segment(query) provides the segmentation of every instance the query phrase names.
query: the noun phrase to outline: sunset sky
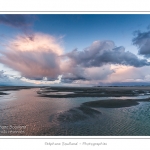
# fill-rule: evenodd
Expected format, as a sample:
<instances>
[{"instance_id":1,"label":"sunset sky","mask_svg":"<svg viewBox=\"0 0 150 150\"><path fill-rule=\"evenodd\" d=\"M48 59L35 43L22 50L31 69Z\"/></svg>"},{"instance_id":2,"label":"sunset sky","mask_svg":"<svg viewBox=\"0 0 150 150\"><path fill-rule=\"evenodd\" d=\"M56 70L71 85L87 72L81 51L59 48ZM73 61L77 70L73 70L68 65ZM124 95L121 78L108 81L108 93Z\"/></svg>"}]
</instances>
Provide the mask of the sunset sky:
<instances>
[{"instance_id":1,"label":"sunset sky","mask_svg":"<svg viewBox=\"0 0 150 150\"><path fill-rule=\"evenodd\" d=\"M50 14L40 15L34 14L30 15L20 14L13 14L9 15L1 14L0 17L0 85L44 85L53 86L51 85L60 86L94 86L117 85L150 85L150 15L134 14L75 14Z\"/></svg>"}]
</instances>

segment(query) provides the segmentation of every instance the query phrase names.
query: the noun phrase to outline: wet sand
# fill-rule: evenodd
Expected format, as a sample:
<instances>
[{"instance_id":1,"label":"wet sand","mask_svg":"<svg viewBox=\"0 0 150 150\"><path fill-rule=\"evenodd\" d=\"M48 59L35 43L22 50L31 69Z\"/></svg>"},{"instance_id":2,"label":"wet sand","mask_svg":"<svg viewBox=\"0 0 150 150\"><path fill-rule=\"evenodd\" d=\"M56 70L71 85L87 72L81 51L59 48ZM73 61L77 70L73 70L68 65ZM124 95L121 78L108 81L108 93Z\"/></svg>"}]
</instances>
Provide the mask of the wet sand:
<instances>
[{"instance_id":1,"label":"wet sand","mask_svg":"<svg viewBox=\"0 0 150 150\"><path fill-rule=\"evenodd\" d=\"M103 115L100 111L93 109L96 108L117 108L130 107L134 106L139 105L139 102L150 102L150 98L146 98L148 99L137 99L139 100L131 99L123 100L119 99L115 100L101 100L93 101L82 103L80 107L76 107L69 110L61 113L57 115L55 119L61 123L71 123L85 120L86 119L93 118L97 117L102 114ZM51 116L50 119L50 121L55 117L53 116Z\"/></svg>"},{"instance_id":2,"label":"wet sand","mask_svg":"<svg viewBox=\"0 0 150 150\"><path fill-rule=\"evenodd\" d=\"M129 107L134 106L139 104L139 102L149 102L150 100L150 98L146 99L142 99L134 100L136 99L121 100L116 99L118 100L101 100L89 102L83 103L83 105L91 107L97 107L110 108L114 108Z\"/></svg>"},{"instance_id":3,"label":"wet sand","mask_svg":"<svg viewBox=\"0 0 150 150\"><path fill-rule=\"evenodd\" d=\"M137 96L141 94L149 94L150 92L150 88L148 87L93 87L70 87L72 88L64 87L53 87L49 88L43 88L39 91L37 92L41 97L58 98L62 98L89 97L111 97L134 96L132 97ZM60 123L62 124L79 122L82 121L90 119L88 118L93 118L101 116L99 115L103 115L99 110L94 109L96 108L119 108L130 107L134 106L139 105L140 102L149 102L150 98L146 98L148 99L119 99L103 100L99 100L86 102L82 103L79 107L75 107L67 111L63 112L62 112L56 116L50 116L50 122L54 118ZM60 95L56 94L60 92L73 92L75 93ZM51 93L53 93L56 92L55 96Z\"/></svg>"},{"instance_id":4,"label":"wet sand","mask_svg":"<svg viewBox=\"0 0 150 150\"><path fill-rule=\"evenodd\" d=\"M102 113L98 111L86 106L79 106L81 107L73 108L60 114L59 115L57 118L57 120L61 122L66 122L64 123L69 122L67 123L71 122L75 122L80 121L87 119L91 117L96 117L94 116L99 115Z\"/></svg>"},{"instance_id":5,"label":"wet sand","mask_svg":"<svg viewBox=\"0 0 150 150\"><path fill-rule=\"evenodd\" d=\"M114 97L131 96L136 96L140 94L150 93L150 87L146 87L143 86L139 87L49 87L41 88L41 90L36 93L40 94L38 95L42 97L61 98L67 98L84 97ZM64 92L64 94L57 94L57 92ZM74 92L70 94L65 94L65 92ZM56 94L52 94L55 92L56 92Z\"/></svg>"}]
</instances>

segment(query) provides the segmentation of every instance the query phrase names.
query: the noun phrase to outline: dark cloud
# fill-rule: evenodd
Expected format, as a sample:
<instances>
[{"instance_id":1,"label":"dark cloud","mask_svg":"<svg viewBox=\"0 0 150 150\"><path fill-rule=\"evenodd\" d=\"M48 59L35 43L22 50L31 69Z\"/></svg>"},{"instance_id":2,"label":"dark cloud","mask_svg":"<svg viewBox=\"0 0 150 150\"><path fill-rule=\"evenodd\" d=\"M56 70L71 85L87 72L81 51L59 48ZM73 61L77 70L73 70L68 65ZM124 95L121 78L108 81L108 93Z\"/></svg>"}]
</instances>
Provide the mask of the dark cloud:
<instances>
[{"instance_id":1,"label":"dark cloud","mask_svg":"<svg viewBox=\"0 0 150 150\"><path fill-rule=\"evenodd\" d=\"M10 26L20 28L25 28L31 26L31 25L35 19L35 16L33 15L17 14L7 14L5 15L1 14L0 17L0 24L4 24Z\"/></svg>"},{"instance_id":2,"label":"dark cloud","mask_svg":"<svg viewBox=\"0 0 150 150\"><path fill-rule=\"evenodd\" d=\"M146 59L140 59L134 54L128 51L125 51L125 48L121 46L120 47L116 47L113 41L95 41L92 45L86 48L82 51L79 51L76 49L71 52L64 55L66 57L67 61L64 66L63 68L67 68L64 73L63 71L61 81L66 83L70 83L78 81L85 81L100 80L104 80L108 78L112 74L116 71L111 68L111 64L115 64L120 65L138 67L149 66L150 64Z\"/></svg>"},{"instance_id":3,"label":"dark cloud","mask_svg":"<svg viewBox=\"0 0 150 150\"><path fill-rule=\"evenodd\" d=\"M86 78L82 77L70 77L64 76L66 77L62 76L61 81L63 83L72 83L77 80L83 80L81 81L88 80Z\"/></svg>"},{"instance_id":4,"label":"dark cloud","mask_svg":"<svg viewBox=\"0 0 150 150\"><path fill-rule=\"evenodd\" d=\"M116 64L132 66L136 67L140 67L150 65L150 63L145 59L140 59L135 55L132 53L128 51L125 51L125 48L121 46L122 47L116 47L113 41L96 41L89 47L88 47L82 51L74 50L66 55L76 63L76 64L81 66L84 67L97 67L102 66L106 64Z\"/></svg>"},{"instance_id":5,"label":"dark cloud","mask_svg":"<svg viewBox=\"0 0 150 150\"><path fill-rule=\"evenodd\" d=\"M32 80L39 80L39 81L43 80L43 77L39 77L33 76L34 77L29 77L25 75L25 78Z\"/></svg>"},{"instance_id":6,"label":"dark cloud","mask_svg":"<svg viewBox=\"0 0 150 150\"><path fill-rule=\"evenodd\" d=\"M133 44L137 46L139 49L139 54L144 55L146 57L150 57L150 31L145 32L137 31L134 33L135 36L133 40Z\"/></svg>"},{"instance_id":7,"label":"dark cloud","mask_svg":"<svg viewBox=\"0 0 150 150\"><path fill-rule=\"evenodd\" d=\"M66 73L68 74L63 74L61 78L61 82L66 83L71 83L77 80L87 80L84 76L80 76L77 72L76 74L70 73Z\"/></svg>"},{"instance_id":8,"label":"dark cloud","mask_svg":"<svg viewBox=\"0 0 150 150\"><path fill-rule=\"evenodd\" d=\"M39 75L39 77L35 75L33 76L32 74L30 78L30 75L29 77L26 75L22 76L28 79L33 80L46 81L53 81L58 80L58 76L54 77L55 78L50 77L46 77L42 76Z\"/></svg>"},{"instance_id":9,"label":"dark cloud","mask_svg":"<svg viewBox=\"0 0 150 150\"><path fill-rule=\"evenodd\" d=\"M77 66L76 67L73 63L68 70L64 72L62 72L61 82L67 83L71 83L77 80L87 80L87 77L86 79L84 68Z\"/></svg>"}]
</instances>

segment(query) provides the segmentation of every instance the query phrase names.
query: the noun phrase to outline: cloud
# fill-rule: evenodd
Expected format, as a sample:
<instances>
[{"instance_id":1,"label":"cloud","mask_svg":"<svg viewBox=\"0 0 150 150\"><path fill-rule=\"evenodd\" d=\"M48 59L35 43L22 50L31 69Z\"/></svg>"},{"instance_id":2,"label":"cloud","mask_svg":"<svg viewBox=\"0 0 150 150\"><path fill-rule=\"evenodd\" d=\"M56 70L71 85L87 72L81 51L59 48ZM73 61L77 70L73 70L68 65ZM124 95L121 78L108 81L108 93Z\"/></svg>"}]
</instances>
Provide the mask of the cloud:
<instances>
[{"instance_id":1,"label":"cloud","mask_svg":"<svg viewBox=\"0 0 150 150\"><path fill-rule=\"evenodd\" d=\"M98 82L102 85L102 83L103 81L103 84L108 85L133 85L131 86L136 85L146 85L150 84L150 71L149 66L137 67L138 68L131 66L115 65L111 65L111 69L115 70L114 71L111 75L108 76L110 77L101 81Z\"/></svg>"},{"instance_id":2,"label":"cloud","mask_svg":"<svg viewBox=\"0 0 150 150\"><path fill-rule=\"evenodd\" d=\"M61 80L61 82L66 83L73 83L79 81L87 81L102 80L107 79L113 72L114 74L114 70L110 68L112 67L109 65L103 65L105 66L97 67L91 67L85 68L77 66L76 67L72 67L72 69L70 70L68 70L68 72L63 74Z\"/></svg>"},{"instance_id":3,"label":"cloud","mask_svg":"<svg viewBox=\"0 0 150 150\"><path fill-rule=\"evenodd\" d=\"M133 44L137 46L139 50L139 54L144 55L146 57L150 57L150 31L145 32L137 31L133 34L135 34L135 37L133 39Z\"/></svg>"},{"instance_id":4,"label":"cloud","mask_svg":"<svg viewBox=\"0 0 150 150\"><path fill-rule=\"evenodd\" d=\"M118 82L117 78L121 80L125 80L121 76L125 77L121 74L118 78L119 70L112 68L112 63L115 67L115 65L119 65L127 67L138 68L145 66L149 66L149 62L145 59L140 59L135 55L129 51L125 51L125 47L116 47L113 41L97 41L93 42L91 46L88 47L81 51L74 50L66 54L63 49L58 40L52 36L45 34L39 33L35 33L31 35L24 34L16 36L13 40L7 41L7 44L5 45L5 49L0 51L1 56L0 57L0 62L6 66L14 70L19 72L22 78L18 80L21 80L27 82L38 84L46 83L46 82L51 84L55 82L56 84L61 82L64 83L84 83L89 84L94 83L96 84L100 82L107 81ZM130 74L132 76L128 71L127 76Z\"/></svg>"},{"instance_id":5,"label":"cloud","mask_svg":"<svg viewBox=\"0 0 150 150\"><path fill-rule=\"evenodd\" d=\"M138 79L145 79L145 76L150 73L150 71L148 71L149 66L139 67L138 68L131 66L116 65L112 65L111 67L114 71L114 73L109 76L109 82L113 83L114 82L123 82L121 81L128 82L134 82Z\"/></svg>"},{"instance_id":6,"label":"cloud","mask_svg":"<svg viewBox=\"0 0 150 150\"><path fill-rule=\"evenodd\" d=\"M46 85L51 84L55 85L53 84L58 85L61 81L61 76L58 76L58 79L54 80L48 80L46 77L41 80L36 80L38 79L34 80L35 79L31 80L29 79L24 77L20 78L20 81L25 82L29 84L42 85Z\"/></svg>"},{"instance_id":7,"label":"cloud","mask_svg":"<svg viewBox=\"0 0 150 150\"><path fill-rule=\"evenodd\" d=\"M3 80L8 80L8 76L4 74L6 72L2 70L0 72L0 78L1 82Z\"/></svg>"},{"instance_id":8,"label":"cloud","mask_svg":"<svg viewBox=\"0 0 150 150\"><path fill-rule=\"evenodd\" d=\"M150 64L146 59L140 59L134 54L128 51L125 51L125 48L121 46L122 47L116 47L114 43L115 42L110 41L106 40L108 41L96 41L92 43L92 45L86 48L82 51L79 51L76 49L66 54L64 54L64 60L61 64L61 67L64 72L63 73L61 81L67 83L71 83L80 82L82 81L87 83L97 81L104 81L111 77L111 75L114 75L116 70L115 70L111 67L112 63L114 65L128 66L132 66L132 68L139 68L145 66L149 66Z\"/></svg>"},{"instance_id":9,"label":"cloud","mask_svg":"<svg viewBox=\"0 0 150 150\"><path fill-rule=\"evenodd\" d=\"M1 14L0 17L0 24L2 24L18 28L25 28L31 26L31 25L35 19L36 18L32 15L31 17L31 15L19 14L7 14L5 15Z\"/></svg>"},{"instance_id":10,"label":"cloud","mask_svg":"<svg viewBox=\"0 0 150 150\"><path fill-rule=\"evenodd\" d=\"M91 71L87 74L90 79L88 80L76 80L73 82L74 84L87 85L93 85L108 86L113 85L111 86L121 85L119 86L124 86L145 85L150 85L150 71L149 66L139 67L128 66L120 65L106 65L108 66L90 68L90 70ZM105 67L106 71L104 73L103 70ZM88 69L89 69L89 68L85 68ZM95 73L94 71L95 69Z\"/></svg>"},{"instance_id":11,"label":"cloud","mask_svg":"<svg viewBox=\"0 0 150 150\"><path fill-rule=\"evenodd\" d=\"M84 68L80 67L81 66L76 66L76 64L72 64L71 62L67 63L69 62L65 63L67 62L64 63L63 61L62 65L63 63L62 72L61 82L66 83L72 83L77 80L86 80L84 73Z\"/></svg>"},{"instance_id":12,"label":"cloud","mask_svg":"<svg viewBox=\"0 0 150 150\"><path fill-rule=\"evenodd\" d=\"M39 33L35 33L35 34L31 36L23 35L18 36L13 40L8 42L6 49L0 52L2 55L0 58L0 62L13 69L21 73L21 76L25 77L29 79L42 80L44 76L45 77L49 78L47 79L53 80L57 79L60 74L61 74L60 65L60 56L63 52L63 50L54 37L44 34Z\"/></svg>"},{"instance_id":13,"label":"cloud","mask_svg":"<svg viewBox=\"0 0 150 150\"><path fill-rule=\"evenodd\" d=\"M0 73L0 86L7 85L29 85L29 84L20 80L20 78L13 75L8 75L5 71L1 70Z\"/></svg>"},{"instance_id":14,"label":"cloud","mask_svg":"<svg viewBox=\"0 0 150 150\"><path fill-rule=\"evenodd\" d=\"M70 60L79 65L83 67L97 67L102 66L106 64L118 64L132 66L136 67L140 67L150 65L150 63L145 59L140 59L134 54L128 51L125 51L125 48L121 46L120 47L116 47L113 41L96 41L92 43L92 45L86 48L82 51L79 51L76 49L71 52L67 54L66 54L68 58L72 59Z\"/></svg>"},{"instance_id":15,"label":"cloud","mask_svg":"<svg viewBox=\"0 0 150 150\"><path fill-rule=\"evenodd\" d=\"M105 65L101 67L97 67L85 68L85 73L84 71L85 77L88 81L89 80L106 80L110 75L114 73L114 71L111 67L111 65Z\"/></svg>"}]
</instances>

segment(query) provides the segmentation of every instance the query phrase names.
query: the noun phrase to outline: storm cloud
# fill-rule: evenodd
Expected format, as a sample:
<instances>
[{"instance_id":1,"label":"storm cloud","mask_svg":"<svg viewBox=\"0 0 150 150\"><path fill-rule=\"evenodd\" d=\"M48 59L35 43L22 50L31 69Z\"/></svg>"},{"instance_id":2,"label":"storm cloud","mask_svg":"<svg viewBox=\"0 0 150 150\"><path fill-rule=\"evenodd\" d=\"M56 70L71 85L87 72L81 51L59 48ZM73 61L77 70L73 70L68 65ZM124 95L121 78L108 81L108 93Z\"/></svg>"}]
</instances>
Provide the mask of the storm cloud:
<instances>
[{"instance_id":1,"label":"storm cloud","mask_svg":"<svg viewBox=\"0 0 150 150\"><path fill-rule=\"evenodd\" d=\"M150 65L150 63L145 59L140 59L134 54L128 51L125 51L125 48L121 46L120 47L116 47L113 41L94 41L93 44L82 51L74 50L66 55L71 59L77 64L82 66L83 67L98 67L107 64L116 64L132 66L136 67L140 67Z\"/></svg>"},{"instance_id":2,"label":"storm cloud","mask_svg":"<svg viewBox=\"0 0 150 150\"><path fill-rule=\"evenodd\" d=\"M27 79L41 81L39 80L50 81L54 81L58 80L65 83L73 83L77 81L100 81L108 79L111 75L115 73L115 70L110 65L118 65L131 66L137 68L145 66L149 66L150 64L146 59L140 59L135 55L129 51L125 51L125 48L121 46L117 47L113 41L97 41L93 42L91 46L88 47L81 51L73 50L69 53L65 53L65 52L57 39L52 36L46 34L40 33L35 33L31 35L22 34L15 37L14 39L7 42L7 45L5 45L5 49L0 51L1 54L0 59L0 63L1 63L14 70L19 72L21 76Z\"/></svg>"},{"instance_id":3,"label":"storm cloud","mask_svg":"<svg viewBox=\"0 0 150 150\"><path fill-rule=\"evenodd\" d=\"M64 54L65 59L66 57L66 62L63 62L62 67L64 72L65 71L62 75L62 80L60 81L64 82L71 83L78 80L80 81L103 80L104 80L110 77L110 76L116 71L111 68L111 64L116 65L132 66L137 68L145 66L149 66L150 64L146 59L140 59L134 54L128 51L125 51L125 48L121 46L120 47L116 47L114 42L106 40L107 41L97 41L93 42L91 46L88 47L81 51L79 51L76 49L66 54Z\"/></svg>"},{"instance_id":4,"label":"storm cloud","mask_svg":"<svg viewBox=\"0 0 150 150\"><path fill-rule=\"evenodd\" d=\"M32 15L31 17L31 15L17 14L4 14L6 15L1 14L0 17L0 24L2 24L10 26L19 28L23 28L31 26L31 25L35 19L36 18Z\"/></svg>"},{"instance_id":5,"label":"storm cloud","mask_svg":"<svg viewBox=\"0 0 150 150\"><path fill-rule=\"evenodd\" d=\"M85 73L85 69L79 66L72 65L71 67L66 70L63 70L66 68L62 68L63 74L62 72L61 82L66 83L71 83L77 80L87 80Z\"/></svg>"},{"instance_id":6,"label":"storm cloud","mask_svg":"<svg viewBox=\"0 0 150 150\"><path fill-rule=\"evenodd\" d=\"M41 80L42 80L44 76L51 80L55 80L61 74L60 67L60 55L63 51L63 49L59 46L54 38L48 35L37 33L32 36L32 38L27 36L28 35L17 36L14 40L9 42L5 50L0 52L2 55L0 58L0 62L13 69L21 73L21 76L28 78L28 79Z\"/></svg>"},{"instance_id":7,"label":"storm cloud","mask_svg":"<svg viewBox=\"0 0 150 150\"><path fill-rule=\"evenodd\" d=\"M146 57L150 57L150 31L145 32L137 31L133 34L135 34L135 36L133 40L133 44L137 46L139 50L139 54L144 55Z\"/></svg>"}]
</instances>

